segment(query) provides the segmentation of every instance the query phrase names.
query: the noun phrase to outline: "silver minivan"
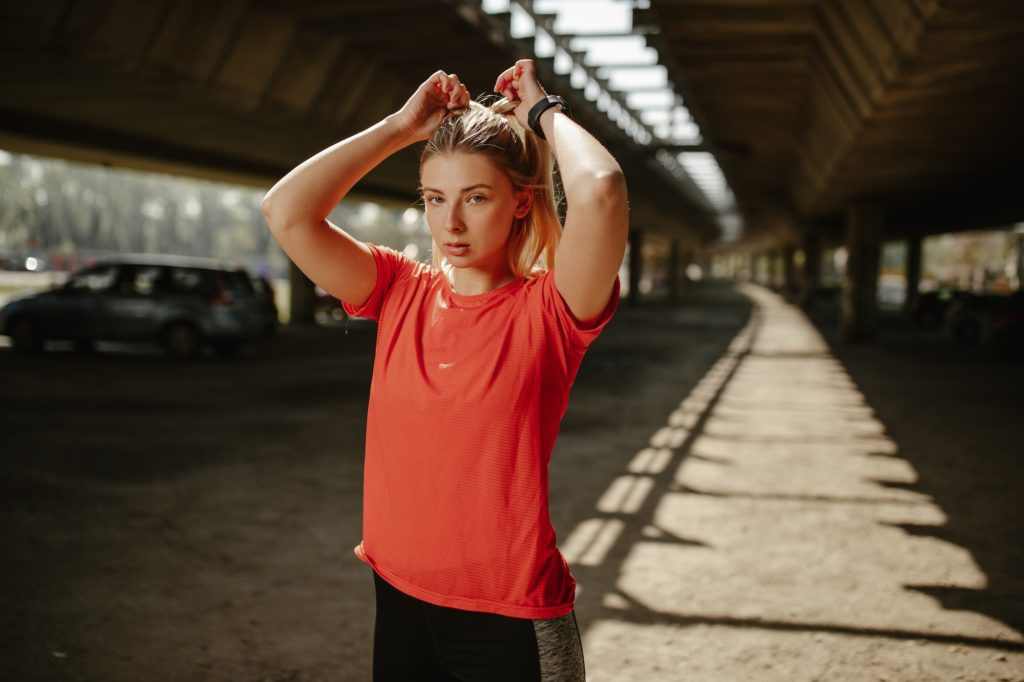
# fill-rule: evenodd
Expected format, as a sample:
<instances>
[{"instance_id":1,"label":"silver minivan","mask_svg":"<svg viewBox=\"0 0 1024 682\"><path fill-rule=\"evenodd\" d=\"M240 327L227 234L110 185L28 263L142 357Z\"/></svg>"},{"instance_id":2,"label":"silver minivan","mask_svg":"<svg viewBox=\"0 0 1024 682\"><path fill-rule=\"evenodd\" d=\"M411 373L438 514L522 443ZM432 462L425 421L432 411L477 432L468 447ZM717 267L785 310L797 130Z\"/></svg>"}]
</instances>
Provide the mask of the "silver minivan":
<instances>
[{"instance_id":1,"label":"silver minivan","mask_svg":"<svg viewBox=\"0 0 1024 682\"><path fill-rule=\"evenodd\" d=\"M10 337L15 351L39 352L49 340L71 340L80 351L92 350L96 341L156 342L162 345L168 356L177 359L196 358L209 343L222 355L234 354L246 343L265 337L270 327L267 309L255 291L250 273L243 266L214 259L158 255L129 255L106 258L75 273L62 286L16 298L0 309L0 333Z\"/></svg>"}]
</instances>

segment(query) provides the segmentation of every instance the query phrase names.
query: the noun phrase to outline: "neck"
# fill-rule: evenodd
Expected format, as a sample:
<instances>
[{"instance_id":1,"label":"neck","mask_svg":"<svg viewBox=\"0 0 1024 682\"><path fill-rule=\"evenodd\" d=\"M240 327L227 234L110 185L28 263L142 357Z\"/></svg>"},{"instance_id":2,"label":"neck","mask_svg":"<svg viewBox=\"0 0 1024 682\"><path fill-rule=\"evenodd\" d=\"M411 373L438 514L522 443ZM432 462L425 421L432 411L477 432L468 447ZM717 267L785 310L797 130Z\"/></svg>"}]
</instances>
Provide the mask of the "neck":
<instances>
[{"instance_id":1,"label":"neck","mask_svg":"<svg viewBox=\"0 0 1024 682\"><path fill-rule=\"evenodd\" d=\"M452 287L459 295L475 295L489 292L507 284L518 278L507 267L494 271L490 271L473 268L453 268L451 275Z\"/></svg>"}]
</instances>

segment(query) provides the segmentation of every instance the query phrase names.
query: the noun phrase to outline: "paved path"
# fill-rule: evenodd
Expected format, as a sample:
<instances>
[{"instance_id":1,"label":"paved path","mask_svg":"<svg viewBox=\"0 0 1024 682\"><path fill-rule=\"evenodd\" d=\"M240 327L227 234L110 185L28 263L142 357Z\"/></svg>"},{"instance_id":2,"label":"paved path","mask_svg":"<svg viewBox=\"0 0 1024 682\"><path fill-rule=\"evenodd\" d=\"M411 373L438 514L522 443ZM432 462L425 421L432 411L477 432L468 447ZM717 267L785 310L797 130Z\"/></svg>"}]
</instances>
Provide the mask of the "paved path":
<instances>
[{"instance_id":1,"label":"paved path","mask_svg":"<svg viewBox=\"0 0 1024 682\"><path fill-rule=\"evenodd\" d=\"M1022 633L1002 621L976 611L948 609L930 593L935 590L982 590L988 581L968 550L927 532L947 524L946 511L928 495L915 489L918 474L818 332L800 311L764 288L748 285L740 290L755 302L754 314L723 355L680 403L595 502L592 514L573 529L563 543L570 564L577 566L588 665L591 681L718 680L1024 680Z\"/></svg>"}]
</instances>

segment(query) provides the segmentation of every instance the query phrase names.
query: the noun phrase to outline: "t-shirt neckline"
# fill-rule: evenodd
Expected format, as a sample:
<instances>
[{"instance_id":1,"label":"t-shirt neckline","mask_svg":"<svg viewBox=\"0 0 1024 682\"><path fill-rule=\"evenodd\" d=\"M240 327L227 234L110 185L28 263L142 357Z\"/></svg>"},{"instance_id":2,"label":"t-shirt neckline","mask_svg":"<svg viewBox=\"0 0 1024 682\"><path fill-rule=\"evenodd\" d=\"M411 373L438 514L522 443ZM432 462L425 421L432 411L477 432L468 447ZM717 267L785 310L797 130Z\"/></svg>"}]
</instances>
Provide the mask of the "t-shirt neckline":
<instances>
[{"instance_id":1,"label":"t-shirt neckline","mask_svg":"<svg viewBox=\"0 0 1024 682\"><path fill-rule=\"evenodd\" d=\"M497 297L512 293L524 284L528 279L520 277L489 291L476 294L461 294L456 292L446 273L442 271L438 273L448 300L461 306L469 306L478 305Z\"/></svg>"}]
</instances>

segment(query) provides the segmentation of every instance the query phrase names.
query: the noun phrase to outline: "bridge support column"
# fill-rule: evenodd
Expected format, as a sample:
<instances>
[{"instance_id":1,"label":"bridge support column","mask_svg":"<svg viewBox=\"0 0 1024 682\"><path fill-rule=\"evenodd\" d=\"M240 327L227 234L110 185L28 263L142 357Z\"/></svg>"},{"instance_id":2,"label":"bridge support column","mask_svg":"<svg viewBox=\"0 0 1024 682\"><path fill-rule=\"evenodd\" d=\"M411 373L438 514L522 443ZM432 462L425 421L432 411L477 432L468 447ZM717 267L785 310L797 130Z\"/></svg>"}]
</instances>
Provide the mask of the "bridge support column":
<instances>
[{"instance_id":1,"label":"bridge support column","mask_svg":"<svg viewBox=\"0 0 1024 682\"><path fill-rule=\"evenodd\" d=\"M696 249L688 248L682 251L680 264L682 277L683 292L686 293L687 290L694 281L691 277L688 271L690 265L696 265L700 268L701 278L710 278L712 270L710 259L705 256L703 257Z\"/></svg>"},{"instance_id":2,"label":"bridge support column","mask_svg":"<svg viewBox=\"0 0 1024 682\"><path fill-rule=\"evenodd\" d=\"M814 299L814 293L819 283L822 258L820 236L814 232L809 230L803 235L802 246L804 256L799 285L798 301L803 310L809 310L813 307Z\"/></svg>"},{"instance_id":3,"label":"bridge support column","mask_svg":"<svg viewBox=\"0 0 1024 682\"><path fill-rule=\"evenodd\" d=\"M877 324L877 280L881 246L883 211L881 206L868 203L855 203L848 207L846 217L846 232L845 239L848 256L843 280L842 305L840 324L840 337L843 341L852 342L868 341L874 338Z\"/></svg>"},{"instance_id":4,"label":"bridge support column","mask_svg":"<svg viewBox=\"0 0 1024 682\"><path fill-rule=\"evenodd\" d=\"M668 299L673 302L678 301L680 284L680 257L679 241L677 238L673 238L670 243L670 248L667 277L668 293Z\"/></svg>"},{"instance_id":5,"label":"bridge support column","mask_svg":"<svg viewBox=\"0 0 1024 682\"><path fill-rule=\"evenodd\" d=\"M791 299L796 295L798 287L794 260L796 251L795 245L787 244L782 248L783 270L783 294L785 298Z\"/></svg>"},{"instance_id":6,"label":"bridge support column","mask_svg":"<svg viewBox=\"0 0 1024 682\"><path fill-rule=\"evenodd\" d=\"M1017 233L1017 271L1016 269L1017 276L1018 290L1024 290L1024 230Z\"/></svg>"},{"instance_id":7,"label":"bridge support column","mask_svg":"<svg viewBox=\"0 0 1024 682\"><path fill-rule=\"evenodd\" d=\"M766 250L761 252L759 257L760 261L761 279L761 284L766 287L773 288L774 282L774 252L770 250Z\"/></svg>"},{"instance_id":8,"label":"bridge support column","mask_svg":"<svg viewBox=\"0 0 1024 682\"><path fill-rule=\"evenodd\" d=\"M642 229L633 227L629 231L629 291L627 297L627 303L632 306L638 305L640 298L640 291L639 291L643 265L642 249L643 245L643 233Z\"/></svg>"},{"instance_id":9,"label":"bridge support column","mask_svg":"<svg viewBox=\"0 0 1024 682\"><path fill-rule=\"evenodd\" d=\"M289 319L289 324L295 324L306 325L315 323L314 310L316 298L315 293L315 286L293 262L289 261L290 308Z\"/></svg>"},{"instance_id":10,"label":"bridge support column","mask_svg":"<svg viewBox=\"0 0 1024 682\"><path fill-rule=\"evenodd\" d=\"M906 282L906 296L903 309L905 314L909 316L912 312L919 296L919 286L921 274L922 239L918 234L908 237L905 268Z\"/></svg>"}]
</instances>

